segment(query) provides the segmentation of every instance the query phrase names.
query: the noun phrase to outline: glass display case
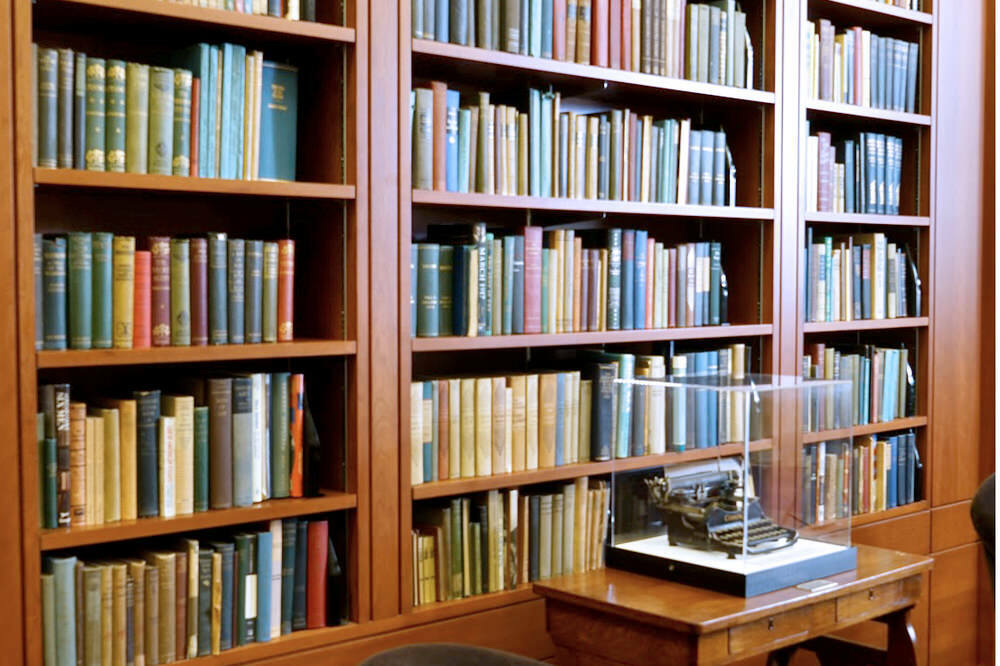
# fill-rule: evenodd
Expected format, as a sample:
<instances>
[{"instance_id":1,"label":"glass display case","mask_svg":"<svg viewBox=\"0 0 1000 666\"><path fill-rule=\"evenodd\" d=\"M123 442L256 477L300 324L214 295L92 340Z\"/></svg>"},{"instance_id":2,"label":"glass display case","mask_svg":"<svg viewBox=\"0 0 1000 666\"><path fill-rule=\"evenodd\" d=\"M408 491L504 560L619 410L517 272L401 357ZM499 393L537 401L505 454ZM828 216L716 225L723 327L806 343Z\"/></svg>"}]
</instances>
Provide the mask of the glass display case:
<instances>
[{"instance_id":1,"label":"glass display case","mask_svg":"<svg viewBox=\"0 0 1000 666\"><path fill-rule=\"evenodd\" d=\"M867 492L852 455L853 393L848 380L810 380L785 376L747 375L741 378L695 377L617 379L617 399L628 417L616 423L618 436L630 436L625 430L646 429L642 439L659 449L650 455L614 459L611 476L611 524L606 555L607 565L737 595L750 596L848 571L856 566L856 552L850 543L851 509L857 494Z\"/></svg>"}]
</instances>

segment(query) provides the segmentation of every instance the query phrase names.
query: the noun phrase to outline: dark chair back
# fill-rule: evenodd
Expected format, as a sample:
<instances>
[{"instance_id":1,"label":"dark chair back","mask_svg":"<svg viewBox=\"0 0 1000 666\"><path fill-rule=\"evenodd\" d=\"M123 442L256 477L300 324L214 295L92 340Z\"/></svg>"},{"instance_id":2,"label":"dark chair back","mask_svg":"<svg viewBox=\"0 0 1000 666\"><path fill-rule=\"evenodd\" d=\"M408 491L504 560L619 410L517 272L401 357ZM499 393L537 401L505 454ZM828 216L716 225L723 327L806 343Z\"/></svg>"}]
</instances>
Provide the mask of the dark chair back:
<instances>
[{"instance_id":1,"label":"dark chair back","mask_svg":"<svg viewBox=\"0 0 1000 666\"><path fill-rule=\"evenodd\" d=\"M362 662L359 666L538 666L543 663L523 656L486 648L466 645L442 643L414 644L388 650L372 656Z\"/></svg>"}]
</instances>

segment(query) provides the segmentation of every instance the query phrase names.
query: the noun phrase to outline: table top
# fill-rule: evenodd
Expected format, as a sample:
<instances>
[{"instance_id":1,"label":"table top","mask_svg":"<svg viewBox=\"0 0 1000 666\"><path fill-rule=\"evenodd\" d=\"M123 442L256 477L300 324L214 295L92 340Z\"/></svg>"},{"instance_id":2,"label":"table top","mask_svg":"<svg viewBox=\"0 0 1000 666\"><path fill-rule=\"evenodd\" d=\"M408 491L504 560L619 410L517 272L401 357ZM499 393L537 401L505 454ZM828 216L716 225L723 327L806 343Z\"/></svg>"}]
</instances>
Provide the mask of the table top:
<instances>
[{"instance_id":1,"label":"table top","mask_svg":"<svg viewBox=\"0 0 1000 666\"><path fill-rule=\"evenodd\" d=\"M609 568L536 582L533 591L544 597L630 618L637 621L695 634L709 633L795 608L920 574L933 568L933 558L857 544L858 567L854 570L828 577L837 587L813 593L795 587L791 587L752 597L745 598Z\"/></svg>"}]
</instances>

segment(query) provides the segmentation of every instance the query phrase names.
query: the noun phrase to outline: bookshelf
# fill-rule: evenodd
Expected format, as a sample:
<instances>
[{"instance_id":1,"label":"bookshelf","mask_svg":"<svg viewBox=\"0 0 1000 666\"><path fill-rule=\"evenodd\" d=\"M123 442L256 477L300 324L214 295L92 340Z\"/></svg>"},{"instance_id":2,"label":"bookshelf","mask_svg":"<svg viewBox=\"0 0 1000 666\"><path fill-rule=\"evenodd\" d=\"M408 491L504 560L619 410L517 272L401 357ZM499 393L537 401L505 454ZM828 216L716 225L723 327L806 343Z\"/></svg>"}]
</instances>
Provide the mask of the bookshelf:
<instances>
[{"instance_id":1,"label":"bookshelf","mask_svg":"<svg viewBox=\"0 0 1000 666\"><path fill-rule=\"evenodd\" d=\"M34 349L34 299L31 286L18 290L21 442L21 485L26 489L21 501L25 663L42 663L40 575L43 555L79 552L88 558L140 550L176 536L210 537L215 531L244 529L289 517L331 518L331 536L339 545L350 603L349 624L296 632L272 641L235 648L212 658L214 664L254 661L350 639L369 614L368 361L367 48L367 3L359 0L337 6L322 2L316 22L295 21L151 0L47 0L13 3L13 58L16 87L16 271L22 285L32 285L33 234L96 230L135 235L193 235L222 230L237 238L294 238L297 244L294 323L296 336L291 342L54 351ZM67 380L81 395L139 388L174 378L246 371L304 371L321 445L316 471L320 495L270 500L244 507L55 529L39 529L38 450L32 441L38 385ZM237 180L32 167L32 42L78 49L101 56L156 62L161 53L201 41L241 43L300 68L297 182Z\"/></svg>"}]
</instances>

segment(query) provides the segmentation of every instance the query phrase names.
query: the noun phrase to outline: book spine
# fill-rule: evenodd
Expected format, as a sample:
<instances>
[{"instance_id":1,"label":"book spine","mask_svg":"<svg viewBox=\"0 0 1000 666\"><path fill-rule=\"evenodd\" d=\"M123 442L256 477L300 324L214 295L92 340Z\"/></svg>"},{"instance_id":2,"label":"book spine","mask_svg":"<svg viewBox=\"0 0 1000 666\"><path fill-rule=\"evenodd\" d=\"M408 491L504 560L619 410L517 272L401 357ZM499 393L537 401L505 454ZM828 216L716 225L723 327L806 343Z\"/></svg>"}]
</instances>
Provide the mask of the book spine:
<instances>
[{"instance_id":1,"label":"book spine","mask_svg":"<svg viewBox=\"0 0 1000 666\"><path fill-rule=\"evenodd\" d=\"M70 413L70 388L68 384L58 384L53 386L54 435L56 442L56 470L57 480L56 499L57 523L59 527L69 526L71 521L71 496Z\"/></svg>"},{"instance_id":2,"label":"book spine","mask_svg":"<svg viewBox=\"0 0 1000 666\"><path fill-rule=\"evenodd\" d=\"M62 168L73 168L73 116L74 54L71 49L58 49L57 97L57 167Z\"/></svg>"},{"instance_id":3,"label":"book spine","mask_svg":"<svg viewBox=\"0 0 1000 666\"><path fill-rule=\"evenodd\" d=\"M306 625L308 629L320 628L326 626L327 571L328 551L328 523L324 520L315 520L308 523L308 565L306 587Z\"/></svg>"},{"instance_id":4,"label":"book spine","mask_svg":"<svg viewBox=\"0 0 1000 666\"><path fill-rule=\"evenodd\" d=\"M113 276L113 237L111 233L103 232L95 232L91 234L93 251L92 268L92 347L105 349L112 347L113 311L113 296L112 292Z\"/></svg>"},{"instance_id":5,"label":"book spine","mask_svg":"<svg viewBox=\"0 0 1000 666\"><path fill-rule=\"evenodd\" d=\"M440 296L439 283L439 267L440 245L425 243L418 246L417 297L418 304L417 323L417 335L421 337L437 337L439 333L440 314L439 307Z\"/></svg>"},{"instance_id":6,"label":"book spine","mask_svg":"<svg viewBox=\"0 0 1000 666\"><path fill-rule=\"evenodd\" d=\"M120 349L129 349L133 347L135 278L135 238L131 236L115 236L113 242L112 291L112 317L113 347Z\"/></svg>"},{"instance_id":7,"label":"book spine","mask_svg":"<svg viewBox=\"0 0 1000 666\"><path fill-rule=\"evenodd\" d=\"M69 405L69 498L70 524L74 526L80 526L88 524L88 512L93 509L87 505L91 489L87 487L94 485L92 480L88 483L87 472L94 470L88 469L86 440L87 438L86 403L72 402Z\"/></svg>"},{"instance_id":8,"label":"book spine","mask_svg":"<svg viewBox=\"0 0 1000 666\"><path fill-rule=\"evenodd\" d=\"M148 166L148 130L149 108L149 66L130 62L126 65L126 132L125 163L126 171L130 173L146 173Z\"/></svg>"},{"instance_id":9,"label":"book spine","mask_svg":"<svg viewBox=\"0 0 1000 666\"><path fill-rule=\"evenodd\" d=\"M139 500L138 505L138 516L143 517L159 515L160 497L158 482L160 476L158 466L158 434L157 429L160 416L160 391L138 391L134 395L136 402L136 428L138 487Z\"/></svg>"},{"instance_id":10,"label":"book spine","mask_svg":"<svg viewBox=\"0 0 1000 666\"><path fill-rule=\"evenodd\" d=\"M289 372L277 372L272 374L271 385L271 399L269 424L271 448L271 491L272 497L279 498L288 497L290 493L290 477L289 416L290 412L289 381Z\"/></svg>"},{"instance_id":11,"label":"book spine","mask_svg":"<svg viewBox=\"0 0 1000 666\"><path fill-rule=\"evenodd\" d=\"M233 486L232 399L232 378L213 378L207 380L207 391L209 403L209 432L210 508L215 509L231 508L233 501L232 493Z\"/></svg>"},{"instance_id":12,"label":"book spine","mask_svg":"<svg viewBox=\"0 0 1000 666\"><path fill-rule=\"evenodd\" d=\"M292 628L295 631L306 628L307 577L308 565L308 529L309 521L302 519L297 522L296 543L295 576L293 586Z\"/></svg>"},{"instance_id":13,"label":"book spine","mask_svg":"<svg viewBox=\"0 0 1000 666\"><path fill-rule=\"evenodd\" d=\"M271 615L273 550L273 535L269 530L256 533L257 577L257 589L256 638L257 642L268 642L271 637Z\"/></svg>"},{"instance_id":14,"label":"book spine","mask_svg":"<svg viewBox=\"0 0 1000 666\"><path fill-rule=\"evenodd\" d=\"M175 346L190 346L191 342L190 274L190 248L188 239L179 239L175 238L170 240L170 343Z\"/></svg>"},{"instance_id":15,"label":"book spine","mask_svg":"<svg viewBox=\"0 0 1000 666\"><path fill-rule=\"evenodd\" d=\"M86 138L85 161L87 170L102 171L106 170L105 151L105 112L106 100L105 59L88 57L86 73Z\"/></svg>"},{"instance_id":16,"label":"book spine","mask_svg":"<svg viewBox=\"0 0 1000 666\"><path fill-rule=\"evenodd\" d=\"M37 55L37 85L38 149L38 167L51 168L58 168L58 84L59 54L56 49L46 48L39 48Z\"/></svg>"},{"instance_id":17,"label":"book spine","mask_svg":"<svg viewBox=\"0 0 1000 666\"><path fill-rule=\"evenodd\" d=\"M245 314L245 240L229 238L228 243L228 262L227 285L228 318L229 344L243 344L245 340L244 328Z\"/></svg>"},{"instance_id":18,"label":"book spine","mask_svg":"<svg viewBox=\"0 0 1000 666\"><path fill-rule=\"evenodd\" d=\"M302 497L304 493L303 483L304 479L303 441L304 429L304 402L305 398L304 375L300 373L290 375L289 390L290 418L289 423L291 456L290 463L290 487L289 494L293 497Z\"/></svg>"},{"instance_id":19,"label":"book spine","mask_svg":"<svg viewBox=\"0 0 1000 666\"><path fill-rule=\"evenodd\" d=\"M259 240L248 240L245 244L246 251L245 266L246 273L245 284L245 338L247 343L256 344L262 342L262 303L263 241Z\"/></svg>"},{"instance_id":20,"label":"book spine","mask_svg":"<svg viewBox=\"0 0 1000 666\"><path fill-rule=\"evenodd\" d=\"M197 346L208 345L208 242L206 238L193 238L189 240L190 284L189 300L190 314L190 332L191 344Z\"/></svg>"},{"instance_id":21,"label":"book spine","mask_svg":"<svg viewBox=\"0 0 1000 666\"><path fill-rule=\"evenodd\" d=\"M194 407L193 419L193 508L195 512L207 511L209 507L210 456L209 452L210 430L210 412L207 406Z\"/></svg>"},{"instance_id":22,"label":"book spine","mask_svg":"<svg viewBox=\"0 0 1000 666\"><path fill-rule=\"evenodd\" d=\"M192 72L184 69L175 69L173 73L173 114L171 166L171 173L176 176L191 176L191 134L192 112Z\"/></svg>"},{"instance_id":23,"label":"book spine","mask_svg":"<svg viewBox=\"0 0 1000 666\"><path fill-rule=\"evenodd\" d=\"M76 52L75 56L73 94L72 137L73 145L73 168L80 169L86 169L85 151L86 147L86 57L84 53Z\"/></svg>"},{"instance_id":24,"label":"book spine","mask_svg":"<svg viewBox=\"0 0 1000 666\"><path fill-rule=\"evenodd\" d=\"M106 81L106 102L105 151L107 172L124 172L126 165L125 151L126 147L126 64L124 60L107 60Z\"/></svg>"},{"instance_id":25,"label":"book spine","mask_svg":"<svg viewBox=\"0 0 1000 666\"><path fill-rule=\"evenodd\" d=\"M93 247L91 234L83 232L71 232L68 238L68 282L69 304L69 346L73 349L90 349L92 345L93 273Z\"/></svg>"},{"instance_id":26,"label":"book spine","mask_svg":"<svg viewBox=\"0 0 1000 666\"><path fill-rule=\"evenodd\" d=\"M232 378L232 454L233 468L232 481L233 507L251 506L253 498L252 478L253 461L252 448L252 408L251 389L252 379L249 375Z\"/></svg>"},{"instance_id":27,"label":"book spine","mask_svg":"<svg viewBox=\"0 0 1000 666\"><path fill-rule=\"evenodd\" d=\"M43 290L42 307L44 315L43 347L48 350L66 350L68 337L67 330L67 241L63 237L42 239L42 286Z\"/></svg>"},{"instance_id":28,"label":"book spine","mask_svg":"<svg viewBox=\"0 0 1000 666\"><path fill-rule=\"evenodd\" d=\"M151 255L149 250L136 251L134 255L134 270L135 288L133 300L133 337L132 344L133 348L147 348L151 346Z\"/></svg>"},{"instance_id":29,"label":"book spine","mask_svg":"<svg viewBox=\"0 0 1000 666\"><path fill-rule=\"evenodd\" d=\"M277 341L277 305L278 283L278 242L265 242L263 246L263 256L262 307L262 341L266 343L272 343Z\"/></svg>"},{"instance_id":30,"label":"book spine","mask_svg":"<svg viewBox=\"0 0 1000 666\"><path fill-rule=\"evenodd\" d=\"M278 287L277 302L278 324L277 337L279 342L288 342L294 339L293 323L294 303L295 244L293 239L283 239L278 242Z\"/></svg>"},{"instance_id":31,"label":"book spine","mask_svg":"<svg viewBox=\"0 0 1000 666\"><path fill-rule=\"evenodd\" d=\"M166 237L149 237L149 244L151 259L151 320L152 342L153 346L169 346L171 337L170 300L170 239Z\"/></svg>"},{"instance_id":32,"label":"book spine","mask_svg":"<svg viewBox=\"0 0 1000 666\"><path fill-rule=\"evenodd\" d=\"M44 345L45 316L44 303L43 257L44 255L42 234L36 232L33 236L33 284L34 306L34 344L36 351L43 349Z\"/></svg>"},{"instance_id":33,"label":"book spine","mask_svg":"<svg viewBox=\"0 0 1000 666\"><path fill-rule=\"evenodd\" d=\"M148 157L147 171L152 174L171 175L172 171L174 124L174 71L170 68L151 66L149 77L149 104Z\"/></svg>"},{"instance_id":34,"label":"book spine","mask_svg":"<svg viewBox=\"0 0 1000 666\"><path fill-rule=\"evenodd\" d=\"M213 345L229 343L228 308L228 240L225 233L210 233L208 237L208 272L207 276L208 284L208 329L209 343Z\"/></svg>"}]
</instances>

